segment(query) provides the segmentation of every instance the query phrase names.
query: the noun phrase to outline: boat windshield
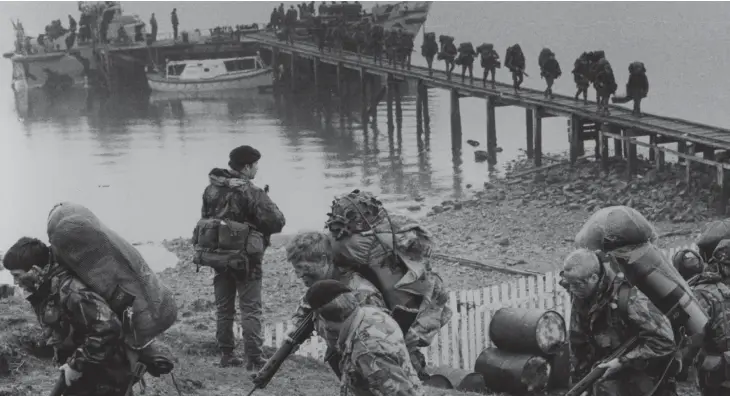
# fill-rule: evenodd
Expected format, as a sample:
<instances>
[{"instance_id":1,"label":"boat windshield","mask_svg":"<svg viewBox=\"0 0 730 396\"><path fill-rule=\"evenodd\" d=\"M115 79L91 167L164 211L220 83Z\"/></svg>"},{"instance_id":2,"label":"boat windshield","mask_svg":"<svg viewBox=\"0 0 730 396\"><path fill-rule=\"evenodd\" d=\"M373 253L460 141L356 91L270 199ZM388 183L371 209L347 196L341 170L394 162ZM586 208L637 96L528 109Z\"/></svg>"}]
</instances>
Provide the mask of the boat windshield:
<instances>
[{"instance_id":1,"label":"boat windshield","mask_svg":"<svg viewBox=\"0 0 730 396\"><path fill-rule=\"evenodd\" d=\"M226 67L227 72L244 71L257 69L257 61L253 58L249 58L245 59L239 59L224 61L225 69Z\"/></svg>"},{"instance_id":2,"label":"boat windshield","mask_svg":"<svg viewBox=\"0 0 730 396\"><path fill-rule=\"evenodd\" d=\"M169 65L167 68L167 72L168 76L180 76L184 70L186 65L184 64L176 64L174 65Z\"/></svg>"}]
</instances>

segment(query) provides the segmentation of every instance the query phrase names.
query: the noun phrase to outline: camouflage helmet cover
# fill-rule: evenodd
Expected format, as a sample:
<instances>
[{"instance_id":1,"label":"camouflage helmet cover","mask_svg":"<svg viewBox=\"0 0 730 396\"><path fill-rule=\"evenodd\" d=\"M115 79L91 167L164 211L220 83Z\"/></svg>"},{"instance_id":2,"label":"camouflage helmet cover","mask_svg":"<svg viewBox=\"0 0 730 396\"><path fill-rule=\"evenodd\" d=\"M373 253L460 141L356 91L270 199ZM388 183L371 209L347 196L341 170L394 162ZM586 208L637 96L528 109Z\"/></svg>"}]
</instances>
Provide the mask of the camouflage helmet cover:
<instances>
[{"instance_id":1,"label":"camouflage helmet cover","mask_svg":"<svg viewBox=\"0 0 730 396\"><path fill-rule=\"evenodd\" d=\"M386 218L387 214L381 202L372 193L361 191L357 189L349 193L336 197L332 202L331 210L328 214L328 219L325 224L336 240L355 234L366 232L372 230Z\"/></svg>"}]
</instances>

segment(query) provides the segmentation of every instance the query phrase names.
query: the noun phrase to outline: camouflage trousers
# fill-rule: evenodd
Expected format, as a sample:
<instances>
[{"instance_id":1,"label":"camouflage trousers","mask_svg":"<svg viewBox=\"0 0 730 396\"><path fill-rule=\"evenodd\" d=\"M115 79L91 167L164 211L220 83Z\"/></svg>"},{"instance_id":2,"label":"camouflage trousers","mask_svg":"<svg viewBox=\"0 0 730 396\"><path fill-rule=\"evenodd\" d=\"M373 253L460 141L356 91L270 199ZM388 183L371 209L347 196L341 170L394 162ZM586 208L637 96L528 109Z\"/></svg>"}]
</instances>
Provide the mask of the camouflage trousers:
<instances>
[{"instance_id":1,"label":"camouflage trousers","mask_svg":"<svg viewBox=\"0 0 730 396\"><path fill-rule=\"evenodd\" d=\"M597 383L594 388L593 396L644 396L653 389L659 379L651 376L642 371L627 369L617 375L609 380ZM675 378L671 378L668 374L663 380L661 385L657 389L653 396L677 396Z\"/></svg>"},{"instance_id":2,"label":"camouflage trousers","mask_svg":"<svg viewBox=\"0 0 730 396\"><path fill-rule=\"evenodd\" d=\"M220 351L232 351L235 347L235 342L233 330L233 324L235 316L235 306L236 294L238 294L238 300L241 313L241 323L245 354L248 358L261 356L263 343L262 330L262 279L246 279L245 274L241 274L231 270L221 272L216 270L216 274L213 281L214 287L217 319L216 340Z\"/></svg>"}]
</instances>

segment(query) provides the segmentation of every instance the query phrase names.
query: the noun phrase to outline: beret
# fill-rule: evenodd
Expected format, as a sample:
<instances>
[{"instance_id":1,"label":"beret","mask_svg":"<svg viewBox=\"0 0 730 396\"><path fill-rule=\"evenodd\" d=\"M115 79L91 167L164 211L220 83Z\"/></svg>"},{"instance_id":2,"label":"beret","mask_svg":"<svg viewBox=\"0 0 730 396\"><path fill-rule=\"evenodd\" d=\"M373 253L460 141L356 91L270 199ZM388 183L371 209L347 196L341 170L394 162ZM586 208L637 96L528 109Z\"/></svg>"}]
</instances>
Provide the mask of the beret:
<instances>
[{"instance_id":1,"label":"beret","mask_svg":"<svg viewBox=\"0 0 730 396\"><path fill-rule=\"evenodd\" d=\"M230 162L236 165L243 166L255 163L261 158L260 152L256 149L252 147L247 145L243 145L235 148L230 152L229 156Z\"/></svg>"},{"instance_id":2,"label":"beret","mask_svg":"<svg viewBox=\"0 0 730 396\"><path fill-rule=\"evenodd\" d=\"M314 310L316 310L327 304L340 295L352 291L351 289L341 282L334 280L321 280L312 285L305 294L304 301Z\"/></svg>"}]
</instances>

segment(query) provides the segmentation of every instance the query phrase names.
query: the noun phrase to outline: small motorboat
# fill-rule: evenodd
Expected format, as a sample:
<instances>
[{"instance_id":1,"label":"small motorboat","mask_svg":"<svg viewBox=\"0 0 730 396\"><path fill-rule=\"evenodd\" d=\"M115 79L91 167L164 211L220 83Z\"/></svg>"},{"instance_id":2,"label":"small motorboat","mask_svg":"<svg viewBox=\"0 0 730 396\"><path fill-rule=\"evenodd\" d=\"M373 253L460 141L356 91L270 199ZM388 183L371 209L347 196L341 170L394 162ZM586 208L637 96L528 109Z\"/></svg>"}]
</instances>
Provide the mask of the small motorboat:
<instances>
[{"instance_id":1,"label":"small motorboat","mask_svg":"<svg viewBox=\"0 0 730 396\"><path fill-rule=\"evenodd\" d=\"M204 92L226 90L249 89L256 89L260 86L273 85L273 72L272 68L264 64L259 55L242 57L194 60L169 61L165 64L164 72L147 72L147 81L152 91L165 92Z\"/></svg>"}]
</instances>

